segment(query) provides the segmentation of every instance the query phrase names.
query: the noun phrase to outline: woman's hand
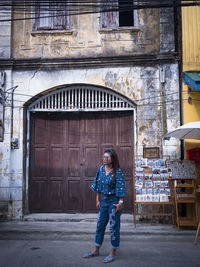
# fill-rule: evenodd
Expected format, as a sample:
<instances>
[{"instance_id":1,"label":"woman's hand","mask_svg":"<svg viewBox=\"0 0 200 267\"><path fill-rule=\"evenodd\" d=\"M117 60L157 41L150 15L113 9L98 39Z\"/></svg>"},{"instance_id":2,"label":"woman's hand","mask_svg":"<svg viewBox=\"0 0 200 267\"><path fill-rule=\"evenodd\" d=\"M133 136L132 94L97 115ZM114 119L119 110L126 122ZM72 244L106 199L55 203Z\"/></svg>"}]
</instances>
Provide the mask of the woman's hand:
<instances>
[{"instance_id":1,"label":"woman's hand","mask_svg":"<svg viewBox=\"0 0 200 267\"><path fill-rule=\"evenodd\" d=\"M100 198L101 194L98 192L97 191L96 198L96 206L99 211L101 205Z\"/></svg>"},{"instance_id":2,"label":"woman's hand","mask_svg":"<svg viewBox=\"0 0 200 267\"><path fill-rule=\"evenodd\" d=\"M101 205L100 198L101 195L98 191L96 194L96 207L99 211Z\"/></svg>"},{"instance_id":3,"label":"woman's hand","mask_svg":"<svg viewBox=\"0 0 200 267\"><path fill-rule=\"evenodd\" d=\"M96 202L96 206L99 211L101 204L101 203L98 199Z\"/></svg>"},{"instance_id":4,"label":"woman's hand","mask_svg":"<svg viewBox=\"0 0 200 267\"><path fill-rule=\"evenodd\" d=\"M119 204L113 204L116 208L115 213L117 213L119 211L123 208L123 204L121 203L117 203Z\"/></svg>"}]
</instances>

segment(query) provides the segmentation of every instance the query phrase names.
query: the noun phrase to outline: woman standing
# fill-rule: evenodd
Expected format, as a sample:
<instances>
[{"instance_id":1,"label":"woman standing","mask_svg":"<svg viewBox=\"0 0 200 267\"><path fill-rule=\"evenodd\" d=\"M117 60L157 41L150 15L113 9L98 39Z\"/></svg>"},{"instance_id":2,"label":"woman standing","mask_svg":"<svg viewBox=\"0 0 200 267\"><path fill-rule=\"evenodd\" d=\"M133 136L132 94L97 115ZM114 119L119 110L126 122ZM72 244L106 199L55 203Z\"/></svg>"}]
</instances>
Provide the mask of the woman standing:
<instances>
[{"instance_id":1,"label":"woman standing","mask_svg":"<svg viewBox=\"0 0 200 267\"><path fill-rule=\"evenodd\" d=\"M103 159L103 166L100 166L98 170L95 178L91 187L92 190L96 192L96 206L99 211L97 222L96 234L95 241L95 245L93 250L83 255L84 258L88 258L96 256L99 256L99 250L103 242L105 230L107 225L108 221L110 221L110 229L111 249L109 254L104 260L105 263L111 262L116 258L115 254L117 249L119 248L120 240L120 218L122 211L124 200L125 195L126 197L126 189L125 184L124 175L120 167L117 155L113 149L109 149L104 152Z\"/></svg>"}]
</instances>

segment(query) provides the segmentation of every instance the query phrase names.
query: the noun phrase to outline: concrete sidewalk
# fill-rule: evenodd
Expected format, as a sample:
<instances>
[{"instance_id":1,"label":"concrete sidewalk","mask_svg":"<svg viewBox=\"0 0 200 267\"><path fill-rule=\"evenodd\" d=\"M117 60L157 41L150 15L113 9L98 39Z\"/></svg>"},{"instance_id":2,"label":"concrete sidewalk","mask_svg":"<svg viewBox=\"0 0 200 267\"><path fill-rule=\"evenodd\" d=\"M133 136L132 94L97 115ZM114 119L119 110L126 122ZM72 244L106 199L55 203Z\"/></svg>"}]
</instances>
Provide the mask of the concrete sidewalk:
<instances>
[{"instance_id":1,"label":"concrete sidewalk","mask_svg":"<svg viewBox=\"0 0 200 267\"><path fill-rule=\"evenodd\" d=\"M32 214L24 217L23 221L0 222L0 239L63 239L63 240L71 238L72 239L82 238L89 239L93 237L95 233L96 228L96 224L97 214ZM133 215L129 214L123 214L121 218L121 238L130 239L136 238L137 239L159 238L161 236L168 239L186 238L192 241L195 237L196 229L182 228L178 231L177 227L170 225L162 224L140 223L136 222L136 228L133 222ZM109 236L109 225L108 223L105 236Z\"/></svg>"},{"instance_id":2,"label":"concrete sidewalk","mask_svg":"<svg viewBox=\"0 0 200 267\"><path fill-rule=\"evenodd\" d=\"M106 231L104 242L99 257L95 257L91 259L83 259L82 255L86 252L90 251L93 246L95 235L97 214L32 214L24 217L24 221L13 221L0 223L0 267L18 267L27 266L32 267L36 266L41 267L64 267L68 266L73 267L85 267L92 266L99 267L103 265L102 261L110 249L110 240L109 225ZM133 216L129 214L122 214L121 227L121 248L117 253L117 257L116 261L112 263L112 266L121 267L128 267L132 266L137 267L148 267L151 265L155 267L175 267L190 266L195 267L199 266L199 249L200 243L194 246L195 230L186 228L179 230L171 225L144 223L137 223L136 228L133 223Z\"/></svg>"}]
</instances>

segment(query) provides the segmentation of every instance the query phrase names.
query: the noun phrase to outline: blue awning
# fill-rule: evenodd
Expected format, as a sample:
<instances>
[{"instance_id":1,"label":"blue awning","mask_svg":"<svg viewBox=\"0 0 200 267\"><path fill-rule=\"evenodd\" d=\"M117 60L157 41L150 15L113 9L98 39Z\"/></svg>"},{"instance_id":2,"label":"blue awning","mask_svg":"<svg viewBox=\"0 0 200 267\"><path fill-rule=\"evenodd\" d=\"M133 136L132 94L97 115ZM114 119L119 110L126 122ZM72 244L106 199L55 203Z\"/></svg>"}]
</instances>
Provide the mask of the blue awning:
<instances>
[{"instance_id":1,"label":"blue awning","mask_svg":"<svg viewBox=\"0 0 200 267\"><path fill-rule=\"evenodd\" d=\"M200 90L200 71L187 71L189 72L185 72L185 82L195 90Z\"/></svg>"}]
</instances>

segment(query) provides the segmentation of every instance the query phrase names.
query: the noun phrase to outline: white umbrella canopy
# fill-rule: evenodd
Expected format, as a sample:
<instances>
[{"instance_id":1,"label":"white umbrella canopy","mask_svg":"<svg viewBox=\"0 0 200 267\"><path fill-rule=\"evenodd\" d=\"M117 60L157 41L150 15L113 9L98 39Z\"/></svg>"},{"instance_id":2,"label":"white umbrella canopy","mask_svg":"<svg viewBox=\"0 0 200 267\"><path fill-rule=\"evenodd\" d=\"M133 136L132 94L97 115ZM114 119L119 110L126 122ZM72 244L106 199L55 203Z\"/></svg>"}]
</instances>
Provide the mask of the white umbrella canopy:
<instances>
[{"instance_id":1,"label":"white umbrella canopy","mask_svg":"<svg viewBox=\"0 0 200 267\"><path fill-rule=\"evenodd\" d=\"M174 138L183 139L193 139L200 140L200 121L195 121L197 122L191 122L183 125L170 132L165 135L165 138L176 137Z\"/></svg>"}]
</instances>

